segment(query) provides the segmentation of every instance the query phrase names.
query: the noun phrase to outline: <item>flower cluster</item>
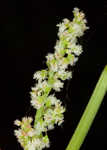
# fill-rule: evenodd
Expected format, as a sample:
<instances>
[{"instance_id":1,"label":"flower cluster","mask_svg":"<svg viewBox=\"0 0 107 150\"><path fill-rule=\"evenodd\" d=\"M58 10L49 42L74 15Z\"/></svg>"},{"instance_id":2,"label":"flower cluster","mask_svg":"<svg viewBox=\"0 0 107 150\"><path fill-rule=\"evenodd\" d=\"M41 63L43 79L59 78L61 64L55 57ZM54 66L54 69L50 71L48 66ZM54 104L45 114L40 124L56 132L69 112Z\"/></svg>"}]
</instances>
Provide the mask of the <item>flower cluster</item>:
<instances>
[{"instance_id":1,"label":"flower cluster","mask_svg":"<svg viewBox=\"0 0 107 150\"><path fill-rule=\"evenodd\" d=\"M72 72L67 70L68 66L69 65L73 66L78 59L78 57L82 52L82 46L78 44L77 43L77 38L83 35L85 30L87 29L85 16L83 12L80 12L78 8L74 8L73 12L74 16L73 21L67 20L69 19L64 19L61 23L57 25L59 28L58 35L59 39L58 39L54 48L55 49L55 53L51 53L47 54L46 59L47 69L45 69L35 72L33 78L37 81L34 87L33 86L30 93L31 95L31 104L37 111L35 117L34 124L32 127L31 123L33 118L27 117L22 118L22 121L17 120L16 119L15 124L21 128L17 130L15 130L15 134L24 150L41 150L46 147L49 147L49 141L47 133L47 131L53 129L55 124L61 125L64 120L64 115L65 109L62 105L62 104L61 100L57 99L54 94L50 94L50 91L53 90L59 92L64 85L64 80L72 78Z\"/></svg>"},{"instance_id":2,"label":"flower cluster","mask_svg":"<svg viewBox=\"0 0 107 150\"><path fill-rule=\"evenodd\" d=\"M46 147L49 147L49 140L47 135L46 135L43 137L37 136L37 134L38 130L34 130L36 129L32 128L31 123L33 119L30 117L26 118L28 117L23 117L22 121L17 120L13 123L16 125L20 127L20 129L19 130L15 130L15 134L18 139L18 140L23 148L26 150L41 150Z\"/></svg>"}]
</instances>

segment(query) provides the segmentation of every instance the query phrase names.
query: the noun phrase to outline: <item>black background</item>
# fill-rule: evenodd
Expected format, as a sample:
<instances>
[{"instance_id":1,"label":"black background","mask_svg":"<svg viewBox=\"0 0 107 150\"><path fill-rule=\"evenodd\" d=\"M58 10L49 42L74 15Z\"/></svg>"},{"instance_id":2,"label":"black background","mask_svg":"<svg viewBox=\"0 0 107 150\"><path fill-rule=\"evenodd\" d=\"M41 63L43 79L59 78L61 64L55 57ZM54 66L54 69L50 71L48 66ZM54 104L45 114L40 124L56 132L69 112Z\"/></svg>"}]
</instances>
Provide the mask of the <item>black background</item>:
<instances>
[{"instance_id":1,"label":"black background","mask_svg":"<svg viewBox=\"0 0 107 150\"><path fill-rule=\"evenodd\" d=\"M31 0L2 0L0 6L0 47L1 63L0 74L2 75L0 84L1 88L0 109L0 148L3 150L22 150L16 139L13 133L15 127L12 122L16 119L20 119L24 116L29 115L33 115L34 117L34 112L30 106L30 98L29 93L32 86L34 82L32 78L34 72L41 69L46 68L45 61L45 56L50 52L54 52L53 48L55 44L57 37L57 30L56 25L64 18L72 19L73 16L72 11L74 7L77 7L84 11L85 14L88 21L88 25L90 28L85 34L79 41L83 46L84 51L76 65L73 69L73 76L72 80L66 82L63 90L58 95L62 100L67 109L65 116L65 121L61 127L56 127L55 130L49 132L49 136L51 141L51 146L48 150L59 150L57 149L65 150L66 147L70 139L88 101L100 75L104 67L107 63L107 57L106 50L107 52L106 40L107 28L106 30L107 8L107 3L103 4L103 1L79 0L66 1L50 0L41 1ZM106 140L107 124L106 111L107 105L106 101L107 95L106 95L100 109L86 138L80 150L95 150L93 149L102 150L106 150L107 148ZM105 26L104 23L104 14L105 16Z\"/></svg>"}]
</instances>

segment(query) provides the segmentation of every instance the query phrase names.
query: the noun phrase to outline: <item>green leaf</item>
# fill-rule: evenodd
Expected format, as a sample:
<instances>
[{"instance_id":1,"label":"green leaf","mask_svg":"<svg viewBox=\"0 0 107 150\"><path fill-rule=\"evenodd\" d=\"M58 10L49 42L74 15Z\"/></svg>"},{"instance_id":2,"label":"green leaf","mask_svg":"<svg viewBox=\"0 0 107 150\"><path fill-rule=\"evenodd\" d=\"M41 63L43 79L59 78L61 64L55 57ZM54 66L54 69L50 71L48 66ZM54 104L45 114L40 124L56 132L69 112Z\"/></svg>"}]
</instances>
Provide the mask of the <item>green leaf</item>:
<instances>
[{"instance_id":1,"label":"green leaf","mask_svg":"<svg viewBox=\"0 0 107 150\"><path fill-rule=\"evenodd\" d=\"M98 111L102 101L103 101L103 99L107 91L107 67L106 65L101 75L97 84L89 101L79 123L67 147L66 150L79 150L89 130Z\"/></svg>"}]
</instances>

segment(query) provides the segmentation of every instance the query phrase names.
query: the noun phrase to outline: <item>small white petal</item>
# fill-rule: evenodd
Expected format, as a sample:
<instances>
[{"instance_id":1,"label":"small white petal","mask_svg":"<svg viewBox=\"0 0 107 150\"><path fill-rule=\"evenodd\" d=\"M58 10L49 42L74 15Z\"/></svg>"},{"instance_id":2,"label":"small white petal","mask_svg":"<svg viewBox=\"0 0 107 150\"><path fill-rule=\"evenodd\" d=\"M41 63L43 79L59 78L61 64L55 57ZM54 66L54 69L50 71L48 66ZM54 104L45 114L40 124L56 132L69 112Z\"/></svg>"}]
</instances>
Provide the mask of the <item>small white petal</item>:
<instances>
[{"instance_id":1,"label":"small white petal","mask_svg":"<svg viewBox=\"0 0 107 150\"><path fill-rule=\"evenodd\" d=\"M17 120L15 120L14 123L15 125L20 126L21 125L21 121Z\"/></svg>"},{"instance_id":2,"label":"small white petal","mask_svg":"<svg viewBox=\"0 0 107 150\"><path fill-rule=\"evenodd\" d=\"M54 84L53 85L53 89L57 91L60 91L60 88L63 88L64 83L59 80L56 80Z\"/></svg>"}]
</instances>

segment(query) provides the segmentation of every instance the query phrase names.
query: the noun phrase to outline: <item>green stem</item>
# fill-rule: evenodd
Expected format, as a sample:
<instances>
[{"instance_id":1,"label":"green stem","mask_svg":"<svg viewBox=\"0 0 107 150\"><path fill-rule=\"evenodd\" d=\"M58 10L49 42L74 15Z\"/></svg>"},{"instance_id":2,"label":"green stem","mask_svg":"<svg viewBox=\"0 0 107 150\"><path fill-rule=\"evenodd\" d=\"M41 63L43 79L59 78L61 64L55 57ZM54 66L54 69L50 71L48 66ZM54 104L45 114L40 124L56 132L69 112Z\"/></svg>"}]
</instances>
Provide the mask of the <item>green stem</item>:
<instances>
[{"instance_id":1,"label":"green stem","mask_svg":"<svg viewBox=\"0 0 107 150\"><path fill-rule=\"evenodd\" d=\"M41 117L43 113L44 107L42 106L41 108L37 110L35 117L35 121L34 126L36 126L36 124L39 120Z\"/></svg>"},{"instance_id":2,"label":"green stem","mask_svg":"<svg viewBox=\"0 0 107 150\"><path fill-rule=\"evenodd\" d=\"M44 106L41 107L41 108L37 110L35 116L34 127L35 127L37 122L40 120L43 115L44 110ZM44 98L44 102L50 92L52 88L51 87L49 88L48 89L43 96ZM49 82L49 81L48 80L48 82Z\"/></svg>"},{"instance_id":3,"label":"green stem","mask_svg":"<svg viewBox=\"0 0 107 150\"><path fill-rule=\"evenodd\" d=\"M89 130L96 115L96 113L97 113L102 101L103 101L103 99L107 91L107 65L106 65L101 75L97 84L89 101L79 123L67 147L66 150L79 150Z\"/></svg>"}]
</instances>

